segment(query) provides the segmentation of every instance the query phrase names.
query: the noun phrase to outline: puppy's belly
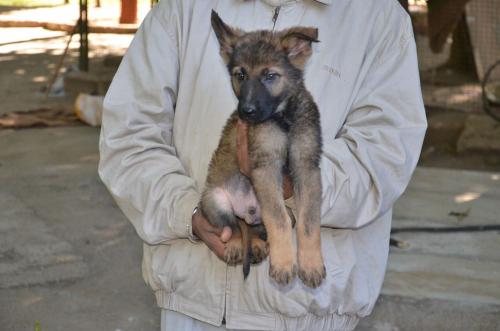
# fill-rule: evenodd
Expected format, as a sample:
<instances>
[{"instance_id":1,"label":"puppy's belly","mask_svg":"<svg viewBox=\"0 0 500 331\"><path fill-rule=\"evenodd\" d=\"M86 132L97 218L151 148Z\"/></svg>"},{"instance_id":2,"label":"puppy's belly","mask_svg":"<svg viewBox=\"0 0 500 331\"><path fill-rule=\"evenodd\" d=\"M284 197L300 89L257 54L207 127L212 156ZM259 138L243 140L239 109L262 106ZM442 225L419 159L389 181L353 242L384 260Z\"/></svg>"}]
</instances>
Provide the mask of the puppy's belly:
<instances>
[{"instance_id":1,"label":"puppy's belly","mask_svg":"<svg viewBox=\"0 0 500 331\"><path fill-rule=\"evenodd\" d=\"M248 178L240 174L232 176L222 187L215 188L214 192L217 202L225 209L230 209L233 211L234 215L244 220L248 224L253 225L261 223L261 212L260 207L250 181Z\"/></svg>"}]
</instances>

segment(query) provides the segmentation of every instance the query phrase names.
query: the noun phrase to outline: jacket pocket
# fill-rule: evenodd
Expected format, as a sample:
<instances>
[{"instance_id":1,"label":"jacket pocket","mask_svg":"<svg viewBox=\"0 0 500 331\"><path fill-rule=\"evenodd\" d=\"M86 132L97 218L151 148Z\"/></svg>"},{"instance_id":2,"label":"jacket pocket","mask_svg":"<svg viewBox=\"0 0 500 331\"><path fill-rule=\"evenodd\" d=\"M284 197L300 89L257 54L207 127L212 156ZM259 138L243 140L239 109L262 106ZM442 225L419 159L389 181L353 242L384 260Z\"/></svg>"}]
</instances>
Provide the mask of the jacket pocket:
<instances>
[{"instance_id":1,"label":"jacket pocket","mask_svg":"<svg viewBox=\"0 0 500 331\"><path fill-rule=\"evenodd\" d=\"M163 276L163 271L168 264L171 245L159 245L151 246L144 243L143 261L142 265L143 277L147 284L155 291L162 290L168 293L172 291L172 285L171 278Z\"/></svg>"},{"instance_id":2,"label":"jacket pocket","mask_svg":"<svg viewBox=\"0 0 500 331\"><path fill-rule=\"evenodd\" d=\"M148 246L151 253L149 260L149 266L145 266L146 271L145 274L150 274L148 284L155 290L161 290L167 293L173 293L185 299L213 306L215 302L219 303L220 299L224 292L224 282L220 282L225 279L226 265L221 261L209 249L204 243L192 243L190 240L180 239L172 241L167 245Z\"/></svg>"}]
</instances>

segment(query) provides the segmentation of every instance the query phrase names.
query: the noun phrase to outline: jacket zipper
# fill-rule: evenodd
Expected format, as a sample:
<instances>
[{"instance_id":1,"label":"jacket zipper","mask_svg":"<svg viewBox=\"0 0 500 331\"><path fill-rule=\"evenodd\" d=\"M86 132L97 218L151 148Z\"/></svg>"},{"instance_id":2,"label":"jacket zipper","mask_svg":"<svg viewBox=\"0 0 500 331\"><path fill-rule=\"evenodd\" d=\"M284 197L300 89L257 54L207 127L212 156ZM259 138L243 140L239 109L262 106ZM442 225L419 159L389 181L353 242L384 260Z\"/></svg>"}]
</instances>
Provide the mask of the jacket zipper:
<instances>
[{"instance_id":1,"label":"jacket zipper","mask_svg":"<svg viewBox=\"0 0 500 331\"><path fill-rule=\"evenodd\" d=\"M273 26L272 30L274 31L276 24L279 14L281 6L277 6L274 11L274 14L272 18Z\"/></svg>"},{"instance_id":2,"label":"jacket zipper","mask_svg":"<svg viewBox=\"0 0 500 331\"><path fill-rule=\"evenodd\" d=\"M228 266L226 266L226 270L225 275L226 275L226 279L225 283L226 285L224 288L224 304L223 313L223 317L221 322L224 327L226 323L227 301L228 291L227 287L228 281Z\"/></svg>"}]
</instances>

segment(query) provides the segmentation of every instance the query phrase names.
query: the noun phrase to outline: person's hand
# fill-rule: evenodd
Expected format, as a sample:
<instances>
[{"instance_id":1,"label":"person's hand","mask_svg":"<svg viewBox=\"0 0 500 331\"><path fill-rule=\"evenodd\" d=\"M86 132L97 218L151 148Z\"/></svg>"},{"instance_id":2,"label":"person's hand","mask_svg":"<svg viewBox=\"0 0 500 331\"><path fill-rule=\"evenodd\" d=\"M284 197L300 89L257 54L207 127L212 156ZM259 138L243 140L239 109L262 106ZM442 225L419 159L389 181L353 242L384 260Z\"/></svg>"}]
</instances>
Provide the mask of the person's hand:
<instances>
[{"instance_id":1,"label":"person's hand","mask_svg":"<svg viewBox=\"0 0 500 331\"><path fill-rule=\"evenodd\" d=\"M237 157L240 170L245 176L250 177L250 167L248 155L248 123L238 119L237 126ZM283 195L285 200L293 196L293 186L292 181L288 173L283 173Z\"/></svg>"},{"instance_id":2,"label":"person's hand","mask_svg":"<svg viewBox=\"0 0 500 331\"><path fill-rule=\"evenodd\" d=\"M232 235L232 231L230 227L226 226L222 228L212 226L202 214L200 210L197 210L192 217L192 226L193 234L197 236L201 240L222 260L224 256L225 243L229 241Z\"/></svg>"}]
</instances>

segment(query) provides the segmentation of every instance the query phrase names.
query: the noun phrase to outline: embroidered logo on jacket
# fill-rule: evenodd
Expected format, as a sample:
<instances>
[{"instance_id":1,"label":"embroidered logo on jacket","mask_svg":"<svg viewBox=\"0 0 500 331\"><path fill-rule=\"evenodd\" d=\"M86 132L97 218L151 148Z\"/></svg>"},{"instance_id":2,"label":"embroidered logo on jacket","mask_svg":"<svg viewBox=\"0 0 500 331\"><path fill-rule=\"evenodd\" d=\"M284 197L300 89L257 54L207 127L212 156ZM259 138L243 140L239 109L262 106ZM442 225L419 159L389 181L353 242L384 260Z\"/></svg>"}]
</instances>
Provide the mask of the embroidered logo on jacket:
<instances>
[{"instance_id":1,"label":"embroidered logo on jacket","mask_svg":"<svg viewBox=\"0 0 500 331\"><path fill-rule=\"evenodd\" d=\"M325 63L322 67L322 69L326 70L326 71L340 79L341 77L341 72L336 69L326 64Z\"/></svg>"}]
</instances>

